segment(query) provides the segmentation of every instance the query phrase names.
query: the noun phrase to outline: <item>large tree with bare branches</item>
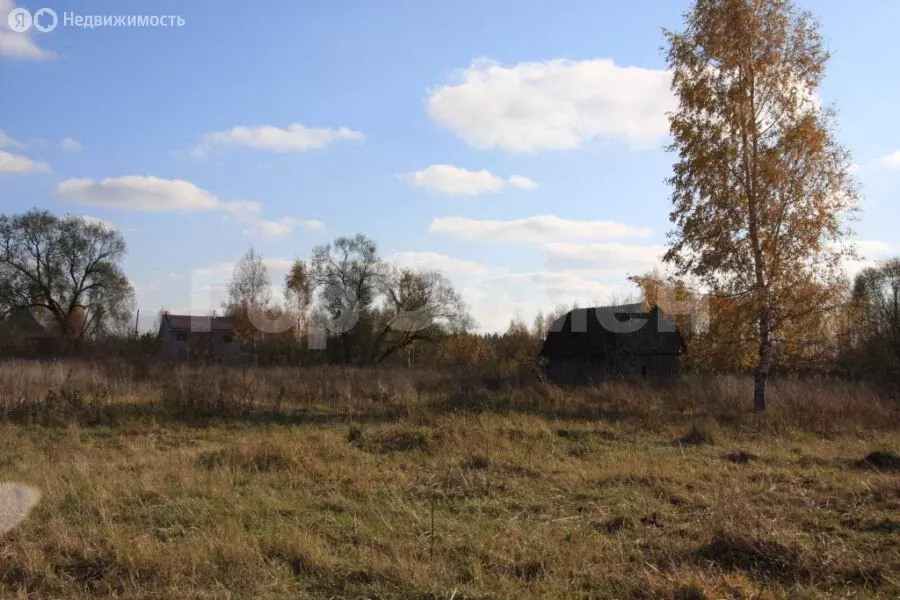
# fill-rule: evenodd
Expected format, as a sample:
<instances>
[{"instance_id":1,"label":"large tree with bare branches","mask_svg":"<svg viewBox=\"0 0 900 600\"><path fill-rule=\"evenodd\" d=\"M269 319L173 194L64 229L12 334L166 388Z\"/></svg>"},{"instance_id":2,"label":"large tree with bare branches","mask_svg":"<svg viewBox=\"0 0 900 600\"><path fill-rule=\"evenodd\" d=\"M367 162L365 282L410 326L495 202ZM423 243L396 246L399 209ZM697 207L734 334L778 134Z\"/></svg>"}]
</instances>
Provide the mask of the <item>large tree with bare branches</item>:
<instances>
[{"instance_id":1,"label":"large tree with bare branches","mask_svg":"<svg viewBox=\"0 0 900 600\"><path fill-rule=\"evenodd\" d=\"M122 325L129 320L133 307L133 290L120 265L126 254L126 244L120 233L106 226L77 217L59 217L46 211L34 210L20 215L0 215L0 312L17 308L36 309L49 316L63 335L74 340Z\"/></svg>"},{"instance_id":2,"label":"large tree with bare branches","mask_svg":"<svg viewBox=\"0 0 900 600\"><path fill-rule=\"evenodd\" d=\"M321 308L338 333L345 363L362 359L369 341L364 339L370 332L371 309L377 295L379 282L385 273L386 265L379 255L376 242L361 234L351 237L339 237L331 243L314 247L307 268L307 276L310 287L318 292Z\"/></svg>"},{"instance_id":3,"label":"large tree with bare branches","mask_svg":"<svg viewBox=\"0 0 900 600\"><path fill-rule=\"evenodd\" d=\"M850 251L841 239L847 234L846 219L856 209L857 193L849 171L849 153L834 139L834 111L820 104L817 93L829 56L812 15L797 10L789 0L696 0L681 32L664 31L673 90L679 101L679 109L670 115L671 147L677 158L671 178L673 209L670 218L675 226L665 258L681 276L690 275L710 287L740 299L755 323L757 352L755 375L754 405L757 410L765 409L766 384L777 336L793 319L831 304L840 274L840 257Z\"/></svg>"},{"instance_id":4,"label":"large tree with bare branches","mask_svg":"<svg viewBox=\"0 0 900 600\"><path fill-rule=\"evenodd\" d=\"M286 291L302 313L312 307L311 324L320 331L329 330L339 341L343 362L382 362L413 345L436 341L450 333L464 331L473 325L466 306L448 279L438 272L393 266L380 258L376 242L361 234L351 237L341 237L328 244L315 247L308 262L296 260L285 280Z\"/></svg>"},{"instance_id":5,"label":"large tree with bare branches","mask_svg":"<svg viewBox=\"0 0 900 600\"><path fill-rule=\"evenodd\" d=\"M449 280L439 272L394 267L388 269L378 282L383 301L374 321L375 335L371 350L371 361L378 363L416 343L437 341L449 334L464 332L472 326L472 320L464 302Z\"/></svg>"}]
</instances>

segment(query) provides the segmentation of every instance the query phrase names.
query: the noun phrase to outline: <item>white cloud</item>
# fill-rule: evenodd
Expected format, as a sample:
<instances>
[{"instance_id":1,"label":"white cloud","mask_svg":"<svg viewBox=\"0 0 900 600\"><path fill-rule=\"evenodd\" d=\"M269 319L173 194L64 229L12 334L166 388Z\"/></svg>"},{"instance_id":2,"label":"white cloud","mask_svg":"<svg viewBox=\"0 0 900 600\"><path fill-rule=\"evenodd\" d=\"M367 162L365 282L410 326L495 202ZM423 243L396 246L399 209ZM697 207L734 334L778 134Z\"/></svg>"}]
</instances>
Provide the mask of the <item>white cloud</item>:
<instances>
[{"instance_id":1,"label":"white cloud","mask_svg":"<svg viewBox=\"0 0 900 600\"><path fill-rule=\"evenodd\" d=\"M475 262L459 259L443 254L425 251L421 252L407 251L394 253L391 257L392 261L408 267L416 269L437 270L449 275L469 275L485 273L489 270L485 266Z\"/></svg>"},{"instance_id":2,"label":"white cloud","mask_svg":"<svg viewBox=\"0 0 900 600\"><path fill-rule=\"evenodd\" d=\"M77 151L83 149L83 145L78 141L70 137L65 137L59 144L60 149L67 151Z\"/></svg>"},{"instance_id":3,"label":"white cloud","mask_svg":"<svg viewBox=\"0 0 900 600\"><path fill-rule=\"evenodd\" d=\"M76 216L89 224L100 225L112 231L116 231L117 227L113 223L109 221L95 216L85 215L78 215Z\"/></svg>"},{"instance_id":4,"label":"white cloud","mask_svg":"<svg viewBox=\"0 0 900 600\"><path fill-rule=\"evenodd\" d=\"M457 81L429 91L427 110L433 120L474 146L480 148L501 148L511 151L576 148L593 139L615 139L636 147L647 147L658 143L669 132L666 112L677 108L677 102L669 88L671 77L667 71L616 65L610 58L578 61L559 59L505 66L491 60L481 58L456 74Z\"/></svg>"},{"instance_id":5,"label":"white cloud","mask_svg":"<svg viewBox=\"0 0 900 600\"><path fill-rule=\"evenodd\" d=\"M189 181L164 179L151 176L141 176L133 175L96 181L88 178L67 179L58 184L55 193L59 200L80 205L144 212L161 212L176 211L189 212L219 210L240 216L249 213L259 212L260 204L248 201L222 202L211 193L196 186Z\"/></svg>"},{"instance_id":6,"label":"white cloud","mask_svg":"<svg viewBox=\"0 0 900 600\"><path fill-rule=\"evenodd\" d=\"M501 332L505 331L513 318L518 318L530 324L539 310L549 308L543 305L549 303L549 300L532 298L515 298L505 292L505 288L500 288L496 286L465 287L460 290L462 296L476 322L478 330L485 333Z\"/></svg>"},{"instance_id":7,"label":"white cloud","mask_svg":"<svg viewBox=\"0 0 900 600\"><path fill-rule=\"evenodd\" d=\"M534 189L539 186L534 181L527 177L514 175L507 179L507 182L510 186L518 188L527 190Z\"/></svg>"},{"instance_id":8,"label":"white cloud","mask_svg":"<svg viewBox=\"0 0 900 600\"><path fill-rule=\"evenodd\" d=\"M485 170L477 171L472 171L446 164L434 164L423 170L408 174L404 178L409 184L434 190L450 195L475 195L502 189L505 185L505 181Z\"/></svg>"},{"instance_id":9,"label":"white cloud","mask_svg":"<svg viewBox=\"0 0 900 600\"><path fill-rule=\"evenodd\" d=\"M321 221L315 220L303 220L287 217L276 221L270 220L263 220L256 222L252 228L244 230L245 235L255 236L266 239L270 239L286 237L292 234L295 228L300 228L312 230L317 230L324 229L324 225Z\"/></svg>"},{"instance_id":10,"label":"white cloud","mask_svg":"<svg viewBox=\"0 0 900 600\"><path fill-rule=\"evenodd\" d=\"M887 259L900 253L900 249L893 248L890 244L880 241L874 241L856 240L854 244L858 255L858 259L845 259L842 266L849 277L852 278L865 268L876 265L879 261Z\"/></svg>"},{"instance_id":11,"label":"white cloud","mask_svg":"<svg viewBox=\"0 0 900 600\"><path fill-rule=\"evenodd\" d=\"M182 280L186 278L186 277L183 273L173 272L169 272L166 276L168 279L173 280Z\"/></svg>"},{"instance_id":12,"label":"white cloud","mask_svg":"<svg viewBox=\"0 0 900 600\"><path fill-rule=\"evenodd\" d=\"M879 168L896 169L900 169L900 150L881 156L872 161L872 166Z\"/></svg>"},{"instance_id":13,"label":"white cloud","mask_svg":"<svg viewBox=\"0 0 900 600\"><path fill-rule=\"evenodd\" d=\"M554 266L549 262L539 270L516 272L459 259L435 252L398 252L388 256L392 262L416 268L437 269L451 277L455 287L469 306L479 330L487 332L504 331L512 318L519 318L530 324L539 311L547 312L561 305L571 306L574 302L584 306L602 305L632 297L634 293L633 286L626 278L627 273L618 268L600 268L596 265L577 265L573 268L569 266Z\"/></svg>"},{"instance_id":14,"label":"white cloud","mask_svg":"<svg viewBox=\"0 0 900 600\"><path fill-rule=\"evenodd\" d=\"M582 307L608 304L629 297L633 292L629 283L622 279L611 282L577 272L539 270L541 271L510 273L487 279L477 285L463 287L461 293L472 308L472 312L482 331L504 331L512 318L517 317L530 325L539 311L546 313L561 305L570 306L575 303Z\"/></svg>"},{"instance_id":15,"label":"white cloud","mask_svg":"<svg viewBox=\"0 0 900 600\"><path fill-rule=\"evenodd\" d=\"M889 254L893 250L890 244L880 241L856 241L855 243L857 251L862 259L875 259Z\"/></svg>"},{"instance_id":16,"label":"white cloud","mask_svg":"<svg viewBox=\"0 0 900 600\"><path fill-rule=\"evenodd\" d=\"M478 220L461 217L449 217L433 219L429 231L468 240L508 242L547 242L558 240L584 238L606 238L649 237L653 232L648 229L631 227L620 223L609 221L578 221L565 219L551 215L543 215L507 221Z\"/></svg>"},{"instance_id":17,"label":"white cloud","mask_svg":"<svg viewBox=\"0 0 900 600\"><path fill-rule=\"evenodd\" d=\"M554 266L567 265L581 265L588 264L596 268L622 270L644 269L649 270L659 266L666 249L664 245L633 245L618 243L587 243L583 244L558 242L543 245L541 249L550 256L550 264Z\"/></svg>"},{"instance_id":18,"label":"white cloud","mask_svg":"<svg viewBox=\"0 0 900 600\"><path fill-rule=\"evenodd\" d=\"M338 141L361 141L365 137L363 133L345 127L333 128L310 128L298 123L292 123L285 129L270 125L248 126L238 126L231 129L206 133L199 144L192 149L191 154L201 158L214 148L244 147L259 150L286 152L299 152L324 148Z\"/></svg>"},{"instance_id":19,"label":"white cloud","mask_svg":"<svg viewBox=\"0 0 900 600\"><path fill-rule=\"evenodd\" d=\"M514 175L505 180L485 170L473 171L447 164L434 164L424 169L401 176L401 179L412 185L437 191L449 195L477 195L485 193L499 191L509 186L524 189L531 189L538 187L536 183L526 177Z\"/></svg>"},{"instance_id":20,"label":"white cloud","mask_svg":"<svg viewBox=\"0 0 900 600\"><path fill-rule=\"evenodd\" d=\"M857 174L867 174L876 171L887 171L900 170L900 149L893 152L879 156L867 162L851 164L848 169L850 173Z\"/></svg>"},{"instance_id":21,"label":"white cloud","mask_svg":"<svg viewBox=\"0 0 900 600\"><path fill-rule=\"evenodd\" d=\"M24 147L26 146L25 142L24 142L6 134L1 128L0 131L0 148L7 147Z\"/></svg>"},{"instance_id":22,"label":"white cloud","mask_svg":"<svg viewBox=\"0 0 900 600\"><path fill-rule=\"evenodd\" d=\"M0 173L6 173L23 174L39 172L50 173L51 169L47 163L33 160L24 156L11 154L0 150Z\"/></svg>"},{"instance_id":23,"label":"white cloud","mask_svg":"<svg viewBox=\"0 0 900 600\"><path fill-rule=\"evenodd\" d=\"M9 14L16 6L14 0L0 0L0 57L28 60L43 60L57 57L55 53L41 48L35 43L31 36L33 29L23 33L18 33L11 30L7 18Z\"/></svg>"}]
</instances>

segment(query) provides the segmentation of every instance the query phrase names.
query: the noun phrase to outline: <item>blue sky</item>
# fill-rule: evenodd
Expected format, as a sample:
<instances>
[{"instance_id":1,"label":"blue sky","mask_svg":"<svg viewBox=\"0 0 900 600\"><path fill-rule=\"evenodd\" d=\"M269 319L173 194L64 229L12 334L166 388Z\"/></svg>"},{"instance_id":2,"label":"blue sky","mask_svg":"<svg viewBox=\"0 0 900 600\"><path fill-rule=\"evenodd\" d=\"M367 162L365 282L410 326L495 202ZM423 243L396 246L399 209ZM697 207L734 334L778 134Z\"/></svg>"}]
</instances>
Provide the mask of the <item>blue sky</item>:
<instances>
[{"instance_id":1,"label":"blue sky","mask_svg":"<svg viewBox=\"0 0 900 600\"><path fill-rule=\"evenodd\" d=\"M658 1L635 4L615 1L279 2L225 6L222 2L0 1L0 211L14 214L34 207L104 219L123 232L130 247L126 267L147 320L157 309L202 312L219 301L206 290L226 283L233 264L252 244L267 259L276 284L290 260L337 236L363 232L379 242L383 256L396 262L444 270L463 292L483 330L503 329L513 315L527 319L562 302L599 303L631 293L625 276L653 268L668 229L669 193L664 183L673 159L661 149L666 142L665 111L672 107L661 50L661 27L678 28L687 2ZM893 58L900 3L870 0L861 2L804 2L817 13L833 56L821 96L839 109L839 139L853 151L864 200L857 229L861 252L870 260L899 253L900 191L900 63ZM66 27L63 15L77 5L77 15L178 15L184 27ZM6 16L15 7L55 9L60 24L50 33L10 31Z\"/></svg>"}]
</instances>

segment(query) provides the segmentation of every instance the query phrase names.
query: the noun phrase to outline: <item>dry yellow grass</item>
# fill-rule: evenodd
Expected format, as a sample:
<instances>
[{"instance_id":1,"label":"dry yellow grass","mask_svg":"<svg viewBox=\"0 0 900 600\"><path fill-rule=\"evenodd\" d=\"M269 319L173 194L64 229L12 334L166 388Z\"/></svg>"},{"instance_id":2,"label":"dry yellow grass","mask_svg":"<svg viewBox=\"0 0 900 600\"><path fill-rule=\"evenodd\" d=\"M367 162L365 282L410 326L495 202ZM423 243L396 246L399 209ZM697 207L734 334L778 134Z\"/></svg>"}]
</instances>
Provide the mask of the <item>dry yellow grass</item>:
<instances>
[{"instance_id":1,"label":"dry yellow grass","mask_svg":"<svg viewBox=\"0 0 900 600\"><path fill-rule=\"evenodd\" d=\"M887 462L877 467L857 462L873 450L900 450L897 411L864 387L837 383L785 382L776 385L770 415L745 413L747 381L726 378L688 381L668 389L618 384L568 392L539 384L519 387L477 378L391 371L186 369L137 375L125 367L12 365L0 366L3 422L0 426L0 474L40 489L44 499L26 522L0 542L0 596L16 598L400 598L404 599L521 598L892 598L900 595L900 478Z\"/></svg>"}]
</instances>

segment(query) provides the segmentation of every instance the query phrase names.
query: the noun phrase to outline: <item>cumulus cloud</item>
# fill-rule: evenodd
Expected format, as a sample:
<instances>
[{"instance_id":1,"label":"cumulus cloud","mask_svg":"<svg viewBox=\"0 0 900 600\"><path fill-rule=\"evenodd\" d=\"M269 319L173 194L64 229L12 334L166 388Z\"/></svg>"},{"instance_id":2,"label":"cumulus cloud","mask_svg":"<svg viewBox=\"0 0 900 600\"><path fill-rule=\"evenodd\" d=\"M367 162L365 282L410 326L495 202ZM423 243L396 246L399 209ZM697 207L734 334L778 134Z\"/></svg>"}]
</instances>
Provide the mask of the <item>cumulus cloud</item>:
<instances>
[{"instance_id":1,"label":"cumulus cloud","mask_svg":"<svg viewBox=\"0 0 900 600\"><path fill-rule=\"evenodd\" d=\"M38 46L31 36L34 29L21 33L16 32L11 30L7 17L16 7L14 0L0 0L0 57L25 60L44 60L56 57L56 54Z\"/></svg>"},{"instance_id":2,"label":"cumulus cloud","mask_svg":"<svg viewBox=\"0 0 900 600\"><path fill-rule=\"evenodd\" d=\"M391 260L401 265L416 269L437 270L450 275L465 275L482 274L488 271L487 267L476 262L459 259L441 253L425 251L418 252L414 251L396 252L391 256Z\"/></svg>"},{"instance_id":3,"label":"cumulus cloud","mask_svg":"<svg viewBox=\"0 0 900 600\"><path fill-rule=\"evenodd\" d=\"M252 227L244 230L244 234L265 239L273 239L286 237L292 234L295 228L299 228L311 230L317 230L324 229L324 223L315 219L311 220L302 220L289 217L285 217L279 220L261 220L254 223Z\"/></svg>"},{"instance_id":4,"label":"cumulus cloud","mask_svg":"<svg viewBox=\"0 0 900 600\"><path fill-rule=\"evenodd\" d=\"M478 220L461 217L449 217L433 219L429 231L463 239L477 241L516 242L548 242L567 239L648 237L653 234L650 229L636 228L612 221L581 221L565 219L551 215L543 215L505 221L495 220Z\"/></svg>"},{"instance_id":5,"label":"cumulus cloud","mask_svg":"<svg viewBox=\"0 0 900 600\"><path fill-rule=\"evenodd\" d=\"M493 174L486 170L473 171L447 164L434 164L424 169L401 176L401 179L412 185L437 191L449 195L475 195L499 191L507 187L513 187L521 189L533 189L538 185L527 177L515 175L505 179Z\"/></svg>"},{"instance_id":6,"label":"cumulus cloud","mask_svg":"<svg viewBox=\"0 0 900 600\"><path fill-rule=\"evenodd\" d=\"M311 150L322 149L338 141L361 141L365 137L363 133L345 127L331 128L311 128L298 123L292 123L285 129L270 125L246 126L238 126L230 129L205 133L200 143L191 150L191 154L201 158L215 148L226 148L243 147L251 149L284 152L301 152Z\"/></svg>"},{"instance_id":7,"label":"cumulus cloud","mask_svg":"<svg viewBox=\"0 0 900 600\"><path fill-rule=\"evenodd\" d=\"M647 147L659 143L668 133L667 111L677 108L677 101L669 89L671 77L667 71L617 65L610 59L599 59L576 61L562 59L520 63L508 66L486 59L476 60L455 75L454 82L428 91L427 112L433 120L476 148L500 148L514 152L535 150L576 148L593 139L618 140L634 147Z\"/></svg>"},{"instance_id":8,"label":"cumulus cloud","mask_svg":"<svg viewBox=\"0 0 900 600\"><path fill-rule=\"evenodd\" d=\"M4 151L0 151L0 173L23 174L41 172L50 173L52 168L46 163L41 161L37 161L24 156L11 154Z\"/></svg>"},{"instance_id":9,"label":"cumulus cloud","mask_svg":"<svg viewBox=\"0 0 900 600\"><path fill-rule=\"evenodd\" d=\"M222 202L211 193L185 180L164 179L152 176L131 175L114 178L108 178L97 181L87 178L75 178L65 180L56 185L55 195L59 200L80 205L143 212L193 212L219 210L232 214L242 214L259 212L260 207L258 203L246 201Z\"/></svg>"},{"instance_id":10,"label":"cumulus cloud","mask_svg":"<svg viewBox=\"0 0 900 600\"><path fill-rule=\"evenodd\" d=\"M83 145L78 141L70 137L65 137L59 144L60 149L67 151L77 151L83 149Z\"/></svg>"}]
</instances>

